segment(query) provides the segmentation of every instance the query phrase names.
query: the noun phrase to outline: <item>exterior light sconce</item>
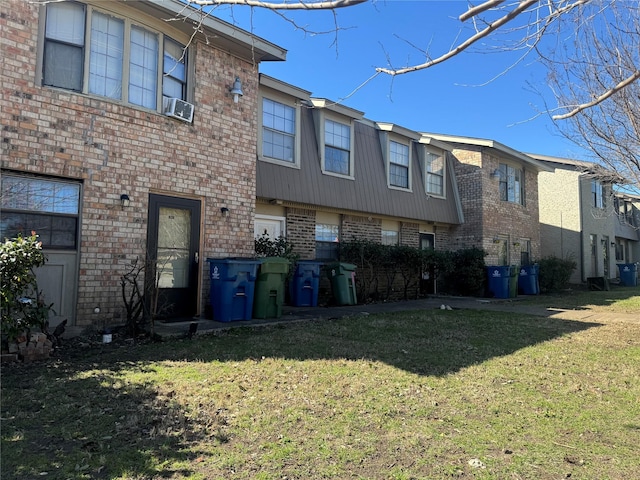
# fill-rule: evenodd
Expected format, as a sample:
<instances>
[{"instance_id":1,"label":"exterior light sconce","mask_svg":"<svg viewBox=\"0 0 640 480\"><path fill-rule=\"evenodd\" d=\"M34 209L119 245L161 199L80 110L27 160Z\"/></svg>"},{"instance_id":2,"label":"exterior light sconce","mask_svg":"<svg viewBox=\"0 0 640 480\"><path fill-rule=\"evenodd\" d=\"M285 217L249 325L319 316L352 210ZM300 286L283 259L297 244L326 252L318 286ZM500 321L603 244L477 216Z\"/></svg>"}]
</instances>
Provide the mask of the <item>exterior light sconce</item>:
<instances>
[{"instance_id":1,"label":"exterior light sconce","mask_svg":"<svg viewBox=\"0 0 640 480\"><path fill-rule=\"evenodd\" d=\"M515 247L519 247L520 245L520 243L518 242L514 242L513 245Z\"/></svg>"},{"instance_id":2,"label":"exterior light sconce","mask_svg":"<svg viewBox=\"0 0 640 480\"><path fill-rule=\"evenodd\" d=\"M615 247L616 245L616 243L615 242L611 242L611 247Z\"/></svg>"},{"instance_id":3,"label":"exterior light sconce","mask_svg":"<svg viewBox=\"0 0 640 480\"><path fill-rule=\"evenodd\" d=\"M130 197L126 194L121 194L120 199L121 206L123 209L130 206Z\"/></svg>"},{"instance_id":4,"label":"exterior light sconce","mask_svg":"<svg viewBox=\"0 0 640 480\"><path fill-rule=\"evenodd\" d=\"M230 210L226 207L221 207L220 210L222 217L228 217L230 213Z\"/></svg>"},{"instance_id":5,"label":"exterior light sconce","mask_svg":"<svg viewBox=\"0 0 640 480\"><path fill-rule=\"evenodd\" d=\"M230 88L230 92L233 96L233 100L235 104L239 102L239 97L243 96L242 86L241 81L239 77L236 77L232 87Z\"/></svg>"},{"instance_id":6,"label":"exterior light sconce","mask_svg":"<svg viewBox=\"0 0 640 480\"><path fill-rule=\"evenodd\" d=\"M493 238L493 243L498 244L496 243L500 243L500 240L497 236Z\"/></svg>"},{"instance_id":7,"label":"exterior light sconce","mask_svg":"<svg viewBox=\"0 0 640 480\"><path fill-rule=\"evenodd\" d=\"M491 178L495 180L500 179L501 175L501 173L499 169L495 169L491 174Z\"/></svg>"}]
</instances>

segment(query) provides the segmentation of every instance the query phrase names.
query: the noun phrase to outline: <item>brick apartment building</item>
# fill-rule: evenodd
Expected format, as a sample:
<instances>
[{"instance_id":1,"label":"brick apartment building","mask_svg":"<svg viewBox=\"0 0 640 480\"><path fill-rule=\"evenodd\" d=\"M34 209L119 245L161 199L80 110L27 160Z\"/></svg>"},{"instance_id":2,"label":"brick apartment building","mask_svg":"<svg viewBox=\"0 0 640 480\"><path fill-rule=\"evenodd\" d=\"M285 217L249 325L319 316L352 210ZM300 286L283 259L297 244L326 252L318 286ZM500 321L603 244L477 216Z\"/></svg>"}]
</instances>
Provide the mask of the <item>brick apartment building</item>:
<instances>
[{"instance_id":1,"label":"brick apartment building","mask_svg":"<svg viewBox=\"0 0 640 480\"><path fill-rule=\"evenodd\" d=\"M262 61L283 61L286 53L283 49L213 17L194 16L187 21L166 22L185 10L178 0L127 2L31 2L7 0L0 3L0 53L3 59L0 113L2 128L2 237L35 230L40 235L49 261L39 273L40 286L58 313L52 325L66 317L74 328L123 322L120 277L135 259L155 258L164 266L159 274L159 290L177 307L167 315L188 316L200 314L208 300L206 257L245 256L254 254L253 221L255 211L258 80L258 64ZM231 90L238 78L243 95L236 104ZM201 27L194 37L194 25Z\"/></svg>"}]
</instances>

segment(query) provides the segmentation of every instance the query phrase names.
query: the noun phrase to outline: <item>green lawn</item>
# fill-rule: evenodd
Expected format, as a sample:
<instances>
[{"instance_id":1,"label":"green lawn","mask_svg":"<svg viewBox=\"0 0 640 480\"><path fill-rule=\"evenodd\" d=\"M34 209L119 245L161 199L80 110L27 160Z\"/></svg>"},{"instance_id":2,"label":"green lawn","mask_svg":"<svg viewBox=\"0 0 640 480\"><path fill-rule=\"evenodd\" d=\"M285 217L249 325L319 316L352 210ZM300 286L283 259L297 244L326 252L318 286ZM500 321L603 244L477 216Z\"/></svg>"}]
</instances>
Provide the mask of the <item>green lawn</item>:
<instances>
[{"instance_id":1,"label":"green lawn","mask_svg":"<svg viewBox=\"0 0 640 480\"><path fill-rule=\"evenodd\" d=\"M321 478L380 479L474 478L479 479L637 479L640 458L640 322L590 323L483 311L435 310L364 316L256 329L239 329L223 335L137 346L93 346L80 354L38 365L2 367L2 479L13 479L317 479Z\"/></svg>"}]
</instances>

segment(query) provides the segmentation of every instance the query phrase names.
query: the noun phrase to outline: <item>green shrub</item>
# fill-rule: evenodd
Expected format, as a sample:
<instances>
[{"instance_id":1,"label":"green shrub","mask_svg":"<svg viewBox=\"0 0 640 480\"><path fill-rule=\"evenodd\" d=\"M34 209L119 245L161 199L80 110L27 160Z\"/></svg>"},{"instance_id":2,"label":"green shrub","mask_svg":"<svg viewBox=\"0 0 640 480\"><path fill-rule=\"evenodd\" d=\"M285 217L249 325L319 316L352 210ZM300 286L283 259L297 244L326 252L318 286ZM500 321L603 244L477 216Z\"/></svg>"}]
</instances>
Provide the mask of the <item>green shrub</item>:
<instances>
[{"instance_id":1,"label":"green shrub","mask_svg":"<svg viewBox=\"0 0 640 480\"><path fill-rule=\"evenodd\" d=\"M24 238L20 236L14 239L7 239L0 247L1 307L1 318L2 332L11 341L15 340L20 334L33 327L38 327L44 331L53 305L46 305L38 288L34 268L44 265L46 259L42 251L42 245L33 231L31 236Z\"/></svg>"},{"instance_id":2,"label":"green shrub","mask_svg":"<svg viewBox=\"0 0 640 480\"><path fill-rule=\"evenodd\" d=\"M450 294L475 296L484 294L484 289L486 277L486 271L484 259L486 252L482 249L473 247L456 251L444 252L439 262L442 281L441 289Z\"/></svg>"},{"instance_id":3,"label":"green shrub","mask_svg":"<svg viewBox=\"0 0 640 480\"><path fill-rule=\"evenodd\" d=\"M571 258L564 259L553 256L543 258L539 262L539 284L541 292L554 292L562 290L566 287L573 272L577 268L577 264L575 260Z\"/></svg>"}]
</instances>

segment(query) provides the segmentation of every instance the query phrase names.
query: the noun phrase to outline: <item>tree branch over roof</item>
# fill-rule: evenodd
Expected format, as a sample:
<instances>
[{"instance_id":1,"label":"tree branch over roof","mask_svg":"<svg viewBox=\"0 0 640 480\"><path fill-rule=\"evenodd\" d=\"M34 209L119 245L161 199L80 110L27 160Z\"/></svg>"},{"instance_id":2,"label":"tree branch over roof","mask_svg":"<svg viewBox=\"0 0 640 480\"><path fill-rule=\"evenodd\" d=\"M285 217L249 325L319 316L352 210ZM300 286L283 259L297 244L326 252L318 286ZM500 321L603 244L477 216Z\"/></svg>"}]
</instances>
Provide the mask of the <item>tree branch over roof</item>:
<instances>
[{"instance_id":1,"label":"tree branch over roof","mask_svg":"<svg viewBox=\"0 0 640 480\"><path fill-rule=\"evenodd\" d=\"M330 10L349 7L370 1L368 0L311 0L307 1L301 0L293 2L272 2L257 0L187 0L187 3L200 6L208 6L231 5L246 6L263 8L273 10Z\"/></svg>"}]
</instances>

